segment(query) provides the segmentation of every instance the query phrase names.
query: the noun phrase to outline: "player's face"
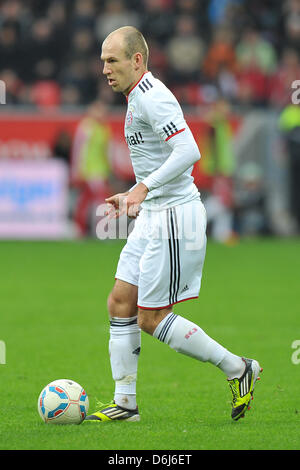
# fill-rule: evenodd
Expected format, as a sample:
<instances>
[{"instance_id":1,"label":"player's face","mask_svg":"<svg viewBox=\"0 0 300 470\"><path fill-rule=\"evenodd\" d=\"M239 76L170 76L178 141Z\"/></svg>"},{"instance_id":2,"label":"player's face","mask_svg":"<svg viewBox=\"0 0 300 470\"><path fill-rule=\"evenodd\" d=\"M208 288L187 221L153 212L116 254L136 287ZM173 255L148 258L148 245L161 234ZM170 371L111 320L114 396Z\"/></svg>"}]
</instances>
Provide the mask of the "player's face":
<instances>
[{"instance_id":1,"label":"player's face","mask_svg":"<svg viewBox=\"0 0 300 470\"><path fill-rule=\"evenodd\" d=\"M126 96L135 83L136 79L135 76L135 72L132 60L127 58L124 51L123 42L121 37L117 35L113 35L112 37L108 37L103 43L102 48L101 60L103 61L103 73L107 78L109 84L115 92L123 92Z\"/></svg>"}]
</instances>

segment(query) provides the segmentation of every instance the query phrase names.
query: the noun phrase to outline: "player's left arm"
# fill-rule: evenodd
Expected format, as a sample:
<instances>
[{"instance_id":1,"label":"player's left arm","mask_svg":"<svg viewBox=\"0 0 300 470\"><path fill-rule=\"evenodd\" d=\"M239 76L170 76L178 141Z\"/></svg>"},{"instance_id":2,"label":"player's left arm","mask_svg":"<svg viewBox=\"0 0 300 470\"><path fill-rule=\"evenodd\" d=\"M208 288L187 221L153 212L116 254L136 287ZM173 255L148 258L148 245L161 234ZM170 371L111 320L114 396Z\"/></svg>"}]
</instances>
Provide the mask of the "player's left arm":
<instances>
[{"instance_id":1,"label":"player's left arm","mask_svg":"<svg viewBox=\"0 0 300 470\"><path fill-rule=\"evenodd\" d=\"M155 134L159 136L160 140L164 142L171 147L171 152L165 162L156 170L145 178L142 183L151 191L164 185L170 182L195 164L201 157L198 146L188 125L184 117L181 107L173 94L166 87L158 88L154 87L144 98L141 105L141 112L145 121L150 124Z\"/></svg>"},{"instance_id":2,"label":"player's left arm","mask_svg":"<svg viewBox=\"0 0 300 470\"><path fill-rule=\"evenodd\" d=\"M141 114L146 123L151 125L153 132L157 134L161 140L166 142L170 146L172 150L168 158L159 168L149 175L141 182L134 187L127 196L127 200L128 214L131 210L134 212L144 200L149 192L168 183L183 173L197 162L201 156L193 135L186 122L178 102L169 90L165 89L165 91L156 93L156 90L146 96L141 105Z\"/></svg>"},{"instance_id":3,"label":"player's left arm","mask_svg":"<svg viewBox=\"0 0 300 470\"><path fill-rule=\"evenodd\" d=\"M135 186L133 190L129 192L126 202L127 201L128 215L137 213L139 207L146 197L149 191L160 187L168 183L183 173L198 161L201 156L199 150L191 131L186 124L186 127L168 140L169 145L172 147L172 151L168 159L158 169L148 176L141 182Z\"/></svg>"},{"instance_id":4,"label":"player's left arm","mask_svg":"<svg viewBox=\"0 0 300 470\"><path fill-rule=\"evenodd\" d=\"M196 163L201 157L200 152L192 133L187 124L183 131L171 137L168 142L172 149L172 151L168 159L155 171L144 179L142 183L147 187L149 191L160 187L168 183L179 176Z\"/></svg>"}]
</instances>

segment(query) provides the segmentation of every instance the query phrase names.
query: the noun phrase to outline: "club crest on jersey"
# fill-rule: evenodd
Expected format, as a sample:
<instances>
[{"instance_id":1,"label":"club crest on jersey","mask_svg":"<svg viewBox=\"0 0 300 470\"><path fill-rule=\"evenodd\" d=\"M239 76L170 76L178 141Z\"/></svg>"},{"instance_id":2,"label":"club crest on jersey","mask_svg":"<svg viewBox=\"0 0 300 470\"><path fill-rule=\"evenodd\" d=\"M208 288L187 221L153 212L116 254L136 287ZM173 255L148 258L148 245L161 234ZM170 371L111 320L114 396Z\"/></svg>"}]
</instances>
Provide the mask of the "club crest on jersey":
<instances>
[{"instance_id":1,"label":"club crest on jersey","mask_svg":"<svg viewBox=\"0 0 300 470\"><path fill-rule=\"evenodd\" d=\"M127 126L131 126L133 121L133 113L131 109L129 109L126 115L126 122Z\"/></svg>"}]
</instances>

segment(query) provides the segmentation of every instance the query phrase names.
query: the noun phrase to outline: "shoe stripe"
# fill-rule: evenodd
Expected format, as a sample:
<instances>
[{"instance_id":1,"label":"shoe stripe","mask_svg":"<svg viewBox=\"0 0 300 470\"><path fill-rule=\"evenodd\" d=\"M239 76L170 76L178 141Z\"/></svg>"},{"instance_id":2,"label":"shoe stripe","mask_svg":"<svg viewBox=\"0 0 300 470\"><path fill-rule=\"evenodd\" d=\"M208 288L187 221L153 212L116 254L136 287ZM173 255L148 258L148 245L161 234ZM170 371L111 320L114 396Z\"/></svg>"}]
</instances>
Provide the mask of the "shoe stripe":
<instances>
[{"instance_id":1,"label":"shoe stripe","mask_svg":"<svg viewBox=\"0 0 300 470\"><path fill-rule=\"evenodd\" d=\"M107 407L103 410L105 411L115 411L117 407L117 405L114 406L108 407Z\"/></svg>"},{"instance_id":2,"label":"shoe stripe","mask_svg":"<svg viewBox=\"0 0 300 470\"><path fill-rule=\"evenodd\" d=\"M102 411L102 412L105 411L105 414L113 414L120 411L118 407L116 406L117 407L108 408Z\"/></svg>"},{"instance_id":3,"label":"shoe stripe","mask_svg":"<svg viewBox=\"0 0 300 470\"><path fill-rule=\"evenodd\" d=\"M242 397L249 393L251 386L251 371L248 371L241 382L240 383L240 393L241 397Z\"/></svg>"},{"instance_id":4,"label":"shoe stripe","mask_svg":"<svg viewBox=\"0 0 300 470\"><path fill-rule=\"evenodd\" d=\"M113 419L118 419L122 417L130 417L130 415L126 412L121 412L121 413L113 417Z\"/></svg>"},{"instance_id":5,"label":"shoe stripe","mask_svg":"<svg viewBox=\"0 0 300 470\"><path fill-rule=\"evenodd\" d=\"M248 374L247 374L242 381L240 385L240 388L241 396L245 396L249 391L249 385L248 378Z\"/></svg>"},{"instance_id":6,"label":"shoe stripe","mask_svg":"<svg viewBox=\"0 0 300 470\"><path fill-rule=\"evenodd\" d=\"M112 418L114 416L120 414L118 413L123 413L123 411L116 410L118 411L106 411L104 414L110 418Z\"/></svg>"},{"instance_id":7,"label":"shoe stripe","mask_svg":"<svg viewBox=\"0 0 300 470\"><path fill-rule=\"evenodd\" d=\"M108 416L116 410L115 406L114 408L105 408L105 409L100 411L101 413L106 415Z\"/></svg>"},{"instance_id":8,"label":"shoe stripe","mask_svg":"<svg viewBox=\"0 0 300 470\"><path fill-rule=\"evenodd\" d=\"M105 414L112 419L116 419L115 418L123 416L128 414L128 412L127 411L117 410L113 412L106 412Z\"/></svg>"}]
</instances>

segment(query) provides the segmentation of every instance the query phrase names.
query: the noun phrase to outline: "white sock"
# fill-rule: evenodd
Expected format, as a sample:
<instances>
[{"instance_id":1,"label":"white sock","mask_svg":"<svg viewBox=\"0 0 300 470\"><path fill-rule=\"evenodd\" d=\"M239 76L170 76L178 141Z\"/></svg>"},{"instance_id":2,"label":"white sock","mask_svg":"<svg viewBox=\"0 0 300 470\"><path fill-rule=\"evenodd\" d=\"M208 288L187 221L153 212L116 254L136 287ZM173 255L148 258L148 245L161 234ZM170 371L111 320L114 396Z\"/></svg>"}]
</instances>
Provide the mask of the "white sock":
<instances>
[{"instance_id":1,"label":"white sock","mask_svg":"<svg viewBox=\"0 0 300 470\"><path fill-rule=\"evenodd\" d=\"M239 377L244 372L244 364L241 358L231 353L226 349L211 338L196 324L182 317L171 312L158 325L153 334L154 337L167 344L174 350L203 362L209 362L217 366L226 374L227 378Z\"/></svg>"},{"instance_id":2,"label":"white sock","mask_svg":"<svg viewBox=\"0 0 300 470\"><path fill-rule=\"evenodd\" d=\"M136 402L136 383L137 377L138 359L140 351L141 339L141 331L137 324L137 316L126 318L111 317L110 322L110 331L109 350L112 375L115 382L115 387L114 400L116 404L128 409L135 409L137 405Z\"/></svg>"},{"instance_id":3,"label":"white sock","mask_svg":"<svg viewBox=\"0 0 300 470\"><path fill-rule=\"evenodd\" d=\"M235 355L227 350L225 351L227 351L225 356L223 360L218 364L218 366L226 375L228 380L235 378L240 378L243 374L245 370L245 363L240 356Z\"/></svg>"}]
</instances>

